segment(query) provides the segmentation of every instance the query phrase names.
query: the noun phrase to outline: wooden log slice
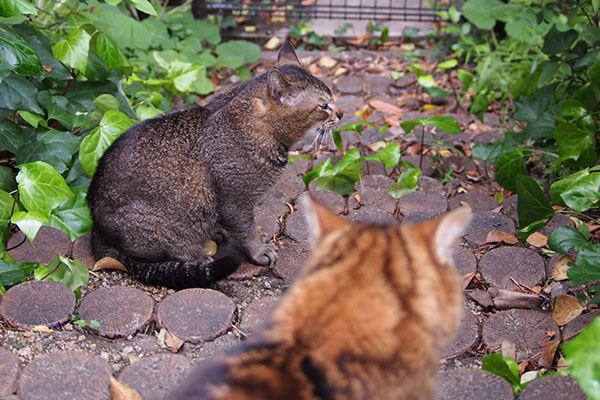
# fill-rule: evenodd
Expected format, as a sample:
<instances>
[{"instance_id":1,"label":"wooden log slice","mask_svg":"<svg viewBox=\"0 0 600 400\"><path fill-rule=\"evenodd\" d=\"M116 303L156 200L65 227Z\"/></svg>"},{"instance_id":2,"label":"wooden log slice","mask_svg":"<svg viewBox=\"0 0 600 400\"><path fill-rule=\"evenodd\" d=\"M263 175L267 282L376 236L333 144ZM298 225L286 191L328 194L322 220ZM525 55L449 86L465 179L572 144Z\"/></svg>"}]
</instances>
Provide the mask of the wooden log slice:
<instances>
[{"instance_id":1,"label":"wooden log slice","mask_svg":"<svg viewBox=\"0 0 600 400\"><path fill-rule=\"evenodd\" d=\"M454 264L458 271L461 276L463 276L474 273L476 272L477 264L477 260L471 251L464 248L458 248L453 257Z\"/></svg>"},{"instance_id":2,"label":"wooden log slice","mask_svg":"<svg viewBox=\"0 0 600 400\"><path fill-rule=\"evenodd\" d=\"M330 210L336 214L342 214L345 210L346 201L344 199L341 195L335 192L327 190L313 190L315 191L305 192L299 195L296 201L295 205L298 210L302 210L304 206L303 205L303 198L308 195L313 199L325 206Z\"/></svg>"},{"instance_id":3,"label":"wooden log slice","mask_svg":"<svg viewBox=\"0 0 600 400\"><path fill-rule=\"evenodd\" d=\"M396 200L388 194L386 190L382 190L366 187L359 190L350 196L348 198L348 208L351 210L357 210L363 207L369 207L378 208L388 212L388 213L393 214L396 208Z\"/></svg>"},{"instance_id":4,"label":"wooden log slice","mask_svg":"<svg viewBox=\"0 0 600 400\"><path fill-rule=\"evenodd\" d=\"M158 324L180 339L194 343L212 340L225 332L231 327L236 306L232 300L225 295L215 290L194 288L180 291L164 299L159 305L157 311L157 318Z\"/></svg>"},{"instance_id":5,"label":"wooden log slice","mask_svg":"<svg viewBox=\"0 0 600 400\"><path fill-rule=\"evenodd\" d=\"M285 220L285 234L290 238L296 241L300 242L304 242L308 241L310 235L309 231L309 227L306 221L306 217L305 210L299 210L287 216Z\"/></svg>"},{"instance_id":6,"label":"wooden log slice","mask_svg":"<svg viewBox=\"0 0 600 400\"><path fill-rule=\"evenodd\" d=\"M95 264L95 260L92 252L91 239L91 233L84 234L86 235L81 236L74 241L72 245L72 258L80 260L91 270Z\"/></svg>"},{"instance_id":7,"label":"wooden log slice","mask_svg":"<svg viewBox=\"0 0 600 400\"><path fill-rule=\"evenodd\" d=\"M551 319L551 313L532 310L512 309L506 311L498 312L490 316L483 326L482 335L484 342L492 352L500 352L504 341L512 342L516 346L517 357L516 361L521 362L526 359L540 354L542 344L548 341L548 333L554 333L555 337L560 335L560 331L558 325Z\"/></svg>"},{"instance_id":8,"label":"wooden log slice","mask_svg":"<svg viewBox=\"0 0 600 400\"><path fill-rule=\"evenodd\" d=\"M442 215L445 212L439 211L435 211L429 210L431 211L419 211L408 214L403 220L403 222L410 223L414 224L427 221L432 220Z\"/></svg>"},{"instance_id":9,"label":"wooden log slice","mask_svg":"<svg viewBox=\"0 0 600 400\"><path fill-rule=\"evenodd\" d=\"M561 400L565 399L572 400L586 400L587 398L585 394L581 388L571 376L551 376L537 380L536 380L528 384L519 395L519 400Z\"/></svg>"},{"instance_id":10,"label":"wooden log slice","mask_svg":"<svg viewBox=\"0 0 600 400\"><path fill-rule=\"evenodd\" d=\"M444 190L443 185L439 180L426 176L421 176L418 180L419 190L426 192L432 192L432 191L444 194ZM389 187L389 185L386 189L386 192Z\"/></svg>"},{"instance_id":11,"label":"wooden log slice","mask_svg":"<svg viewBox=\"0 0 600 400\"><path fill-rule=\"evenodd\" d=\"M119 381L138 392L142 399L147 400L160 400L165 399L167 394L180 383L190 370L193 364L189 359L182 355L166 354L159 354L141 360L129 365L123 369L119 376Z\"/></svg>"},{"instance_id":12,"label":"wooden log slice","mask_svg":"<svg viewBox=\"0 0 600 400\"><path fill-rule=\"evenodd\" d=\"M365 188L371 188L376 190L388 192L387 191L389 188L395 181L391 178L385 175L377 174L371 175L366 175L361 181L358 187Z\"/></svg>"},{"instance_id":13,"label":"wooden log slice","mask_svg":"<svg viewBox=\"0 0 600 400\"><path fill-rule=\"evenodd\" d=\"M65 233L58 229L46 226L42 226L36 236L32 244L20 231L8 239L6 249L12 249L8 251L15 261L24 262L38 262L44 265L48 265L52 259L58 255L69 256L71 249L71 242L69 238Z\"/></svg>"},{"instance_id":14,"label":"wooden log slice","mask_svg":"<svg viewBox=\"0 0 600 400\"><path fill-rule=\"evenodd\" d=\"M0 346L0 399L12 395L16 388L17 379L20 368L18 360L15 357L10 351Z\"/></svg>"},{"instance_id":15,"label":"wooden log slice","mask_svg":"<svg viewBox=\"0 0 600 400\"><path fill-rule=\"evenodd\" d=\"M460 194L456 196L450 200L449 206L451 210L467 205L471 207L474 212L486 211L490 211L500 206L498 202L493 196L490 196L482 193L474 192Z\"/></svg>"},{"instance_id":16,"label":"wooden log slice","mask_svg":"<svg viewBox=\"0 0 600 400\"><path fill-rule=\"evenodd\" d=\"M76 301L74 293L64 284L50 281L27 281L9 289L3 297L0 307L0 315L11 326L21 329L31 329L37 326L45 326L51 328L59 326L65 323L74 311Z\"/></svg>"},{"instance_id":17,"label":"wooden log slice","mask_svg":"<svg viewBox=\"0 0 600 400\"><path fill-rule=\"evenodd\" d=\"M310 255L310 246L305 242L295 242L281 248L278 255L276 262L273 268L273 272L278 276L284 280L284 283L289 284L293 282L301 270L306 261Z\"/></svg>"},{"instance_id":18,"label":"wooden log slice","mask_svg":"<svg viewBox=\"0 0 600 400\"><path fill-rule=\"evenodd\" d=\"M513 234L515 234L516 230L513 220L501 214L488 211L482 212L474 212L465 236L466 241L475 246L480 246L485 244L486 238L489 232L493 229Z\"/></svg>"},{"instance_id":19,"label":"wooden log slice","mask_svg":"<svg viewBox=\"0 0 600 400\"><path fill-rule=\"evenodd\" d=\"M591 311L580 315L571 321L563 327L563 341L568 341L577 335L583 329L592 323L596 319L594 318L600 317L600 310L593 310Z\"/></svg>"},{"instance_id":20,"label":"wooden log slice","mask_svg":"<svg viewBox=\"0 0 600 400\"><path fill-rule=\"evenodd\" d=\"M154 307L154 301L149 295L142 291L131 287L115 286L117 287L103 287L96 290L85 296L82 300L79 309L79 314L80 318L87 321L96 320L100 322L100 327L93 330L102 336L109 338L126 337L140 331L152 318Z\"/></svg>"},{"instance_id":21,"label":"wooden log slice","mask_svg":"<svg viewBox=\"0 0 600 400\"><path fill-rule=\"evenodd\" d=\"M483 256L480 261L480 271L488 284L502 288L513 290L519 289L519 286L514 283L513 280L530 288L536 285L542 284L546 277L544 261L542 257L534 251L518 247L511 247L505 246L490 251Z\"/></svg>"},{"instance_id":22,"label":"wooden log slice","mask_svg":"<svg viewBox=\"0 0 600 400\"><path fill-rule=\"evenodd\" d=\"M381 209L368 207L364 207L360 209L353 211L349 214L348 219L354 222L375 224L378 225L387 225L394 224L398 222L396 218L388 212Z\"/></svg>"},{"instance_id":23,"label":"wooden log slice","mask_svg":"<svg viewBox=\"0 0 600 400\"><path fill-rule=\"evenodd\" d=\"M271 312L279 302L279 298L273 297L264 297L262 298L258 298L252 301L243 311L239 328L244 334L249 336L256 331L263 323Z\"/></svg>"},{"instance_id":24,"label":"wooden log slice","mask_svg":"<svg viewBox=\"0 0 600 400\"><path fill-rule=\"evenodd\" d=\"M65 350L41 355L37 357L25 367L21 376L18 387L19 396L24 400L46 400L50 398L63 399L81 399L92 400L96 399L109 400L109 382L111 374L111 369L103 359L92 354L79 351Z\"/></svg>"},{"instance_id":25,"label":"wooden log slice","mask_svg":"<svg viewBox=\"0 0 600 400\"><path fill-rule=\"evenodd\" d=\"M466 309L465 308L461 321L461 323L455 337L446 350L442 352L442 358L449 358L458 356L476 345L479 339L479 323L477 318L473 313Z\"/></svg>"},{"instance_id":26,"label":"wooden log slice","mask_svg":"<svg viewBox=\"0 0 600 400\"><path fill-rule=\"evenodd\" d=\"M418 191L409 193L401 197L398 202L398 209L401 214L405 216L415 212L424 211L435 211L443 213L448 209L448 202L445 196L437 192L432 192Z\"/></svg>"},{"instance_id":27,"label":"wooden log slice","mask_svg":"<svg viewBox=\"0 0 600 400\"><path fill-rule=\"evenodd\" d=\"M512 387L507 381L500 377L489 372L476 368L464 368L445 371L440 374L438 390L438 400L474 399L475 400L483 399L506 400L514 399L514 392Z\"/></svg>"}]
</instances>

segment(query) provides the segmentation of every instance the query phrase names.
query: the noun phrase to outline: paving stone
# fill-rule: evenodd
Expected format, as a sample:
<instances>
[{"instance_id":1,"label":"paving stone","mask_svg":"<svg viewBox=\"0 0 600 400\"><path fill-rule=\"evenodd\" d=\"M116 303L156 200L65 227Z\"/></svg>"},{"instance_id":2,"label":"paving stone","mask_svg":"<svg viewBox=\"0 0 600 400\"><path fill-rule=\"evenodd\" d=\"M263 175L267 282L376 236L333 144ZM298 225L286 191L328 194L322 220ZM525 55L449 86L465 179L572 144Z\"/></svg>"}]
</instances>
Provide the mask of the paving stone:
<instances>
[{"instance_id":1,"label":"paving stone","mask_svg":"<svg viewBox=\"0 0 600 400\"><path fill-rule=\"evenodd\" d=\"M487 195L482 193L474 192L460 194L451 199L449 203L449 208L452 210L458 208L462 206L469 205L474 212L486 211L490 211L498 207L499 207L499 202L492 196Z\"/></svg>"},{"instance_id":2,"label":"paving stone","mask_svg":"<svg viewBox=\"0 0 600 400\"><path fill-rule=\"evenodd\" d=\"M387 93L389 88L394 82L393 78L383 75L368 75L366 78L366 86L369 93L374 94Z\"/></svg>"},{"instance_id":3,"label":"paving stone","mask_svg":"<svg viewBox=\"0 0 600 400\"><path fill-rule=\"evenodd\" d=\"M306 242L295 242L282 247L279 252L277 260L273 268L273 272L278 276L283 279L285 284L291 284L297 276L310 255L310 245Z\"/></svg>"},{"instance_id":4,"label":"paving stone","mask_svg":"<svg viewBox=\"0 0 600 400\"><path fill-rule=\"evenodd\" d=\"M442 351L441 358L448 358L455 357L471 349L477 344L479 337L479 324L476 316L471 312L465 309L461 321L457 334L446 350Z\"/></svg>"},{"instance_id":5,"label":"paving stone","mask_svg":"<svg viewBox=\"0 0 600 400\"><path fill-rule=\"evenodd\" d=\"M540 232L548 237L554 230L560 226L566 225L567 226L574 227L573 221L564 214L557 213L554 217L552 217L548 223Z\"/></svg>"},{"instance_id":6,"label":"paving stone","mask_svg":"<svg viewBox=\"0 0 600 400\"><path fill-rule=\"evenodd\" d=\"M193 366L192 361L182 355L166 354L161 354L145 358L126 367L122 370L119 376L120 382L137 391L142 399L147 400L160 400L164 399L171 389L177 386L190 371Z\"/></svg>"},{"instance_id":7,"label":"paving stone","mask_svg":"<svg viewBox=\"0 0 600 400\"><path fill-rule=\"evenodd\" d=\"M0 399L11 395L16 389L17 378L19 373L20 367L18 361L12 352L0 346Z\"/></svg>"},{"instance_id":8,"label":"paving stone","mask_svg":"<svg viewBox=\"0 0 600 400\"><path fill-rule=\"evenodd\" d=\"M546 277L544 261L542 257L537 253L531 250L525 248L504 246L487 252L480 260L480 271L488 284L493 286L513 290L520 289L513 281L513 279L517 282L530 288L536 285L542 284Z\"/></svg>"},{"instance_id":9,"label":"paving stone","mask_svg":"<svg viewBox=\"0 0 600 400\"><path fill-rule=\"evenodd\" d=\"M439 180L426 176L420 176L418 182L420 191L429 192L437 192L443 195L444 191L443 184Z\"/></svg>"},{"instance_id":10,"label":"paving stone","mask_svg":"<svg viewBox=\"0 0 600 400\"><path fill-rule=\"evenodd\" d=\"M179 291L165 298L158 306L156 315L159 326L163 327L175 336L185 341L196 343L203 341L209 341L226 332L232 325L234 313L236 309L235 303L227 296L215 290L194 288Z\"/></svg>"},{"instance_id":11,"label":"paving stone","mask_svg":"<svg viewBox=\"0 0 600 400\"><path fill-rule=\"evenodd\" d=\"M445 213L441 211L416 211L418 212L413 212L407 215L402 221L406 223L410 223L414 224L426 221L433 220Z\"/></svg>"},{"instance_id":12,"label":"paving stone","mask_svg":"<svg viewBox=\"0 0 600 400\"><path fill-rule=\"evenodd\" d=\"M374 189L380 191L387 191L389 188L395 181L391 178L385 175L379 174L370 174L372 175L367 175L363 177L361 181L357 187L360 188L369 188Z\"/></svg>"},{"instance_id":13,"label":"paving stone","mask_svg":"<svg viewBox=\"0 0 600 400\"><path fill-rule=\"evenodd\" d=\"M586 327L593 322L595 318L600 317L600 310L597 309L580 315L563 327L563 341L567 341L571 339L577 335L582 329Z\"/></svg>"},{"instance_id":14,"label":"paving stone","mask_svg":"<svg viewBox=\"0 0 600 400\"><path fill-rule=\"evenodd\" d=\"M513 234L515 234L516 230L514 222L510 218L495 212L486 211L484 212L474 212L472 216L471 222L464 237L471 244L475 246L480 246L484 244L488 233L493 229Z\"/></svg>"},{"instance_id":15,"label":"paving stone","mask_svg":"<svg viewBox=\"0 0 600 400\"><path fill-rule=\"evenodd\" d=\"M310 195L312 199L316 200L321 204L325 206L330 210L336 214L340 214L344 213L345 209L346 203L343 197L339 194L335 192L327 190L317 190L315 191L305 192L300 195L295 203L295 207L299 210L303 210L303 205L302 200L305 196Z\"/></svg>"},{"instance_id":16,"label":"paving stone","mask_svg":"<svg viewBox=\"0 0 600 400\"><path fill-rule=\"evenodd\" d=\"M15 261L24 262L38 262L44 265L48 265L52 259L58 255L69 256L71 249L71 242L67 235L58 229L46 226L42 226L36 236L32 244L20 231L7 240L6 249L12 249L8 251Z\"/></svg>"},{"instance_id":17,"label":"paving stone","mask_svg":"<svg viewBox=\"0 0 600 400\"><path fill-rule=\"evenodd\" d=\"M21 329L32 329L37 326L45 326L52 329L65 323L74 311L76 302L75 295L68 287L61 283L50 281L27 281L9 289L3 297L0 303L0 315L9 325Z\"/></svg>"},{"instance_id":18,"label":"paving stone","mask_svg":"<svg viewBox=\"0 0 600 400\"><path fill-rule=\"evenodd\" d=\"M584 392L574 379L570 376L550 376L548 377L543 377L528 384L519 395L519 400L562 400L566 399L571 400L586 400L587 398Z\"/></svg>"},{"instance_id":19,"label":"paving stone","mask_svg":"<svg viewBox=\"0 0 600 400\"><path fill-rule=\"evenodd\" d=\"M91 233L88 233L82 236L81 236L74 241L72 245L72 258L81 261L91 270L95 263L94 257L92 252L91 237Z\"/></svg>"},{"instance_id":20,"label":"paving stone","mask_svg":"<svg viewBox=\"0 0 600 400\"><path fill-rule=\"evenodd\" d=\"M361 96L349 95L344 95L346 96L341 96L337 99L336 104L340 109L344 113L352 113L358 110L365 104L365 100Z\"/></svg>"},{"instance_id":21,"label":"paving stone","mask_svg":"<svg viewBox=\"0 0 600 400\"><path fill-rule=\"evenodd\" d=\"M109 386L111 370L107 363L101 358L92 354L79 351L64 350L57 352L39 355L25 367L19 382L18 393L22 400L46 400L51 397L63 399L80 399L93 400L98 399L109 400Z\"/></svg>"},{"instance_id":22,"label":"paving stone","mask_svg":"<svg viewBox=\"0 0 600 400\"><path fill-rule=\"evenodd\" d=\"M152 319L154 308L154 301L149 295L142 291L131 287L116 286L114 287L102 287L86 295L82 300L79 309L79 314L82 319L87 321L95 320L101 323L99 328L90 328L101 336L111 338L126 337L142 330Z\"/></svg>"},{"instance_id":23,"label":"paving stone","mask_svg":"<svg viewBox=\"0 0 600 400\"><path fill-rule=\"evenodd\" d=\"M250 336L260 328L271 312L279 302L279 298L273 297L261 297L252 301L243 311L239 328L245 335Z\"/></svg>"},{"instance_id":24,"label":"paving stone","mask_svg":"<svg viewBox=\"0 0 600 400\"><path fill-rule=\"evenodd\" d=\"M406 216L415 212L424 211L431 211L444 212L447 210L448 204L446 197L436 192L415 191L407 194L401 197L398 202L398 209L401 214Z\"/></svg>"},{"instance_id":25,"label":"paving stone","mask_svg":"<svg viewBox=\"0 0 600 400\"><path fill-rule=\"evenodd\" d=\"M335 86L338 91L345 94L357 94L363 92L363 86L365 82L364 77L359 77L347 75L340 77Z\"/></svg>"},{"instance_id":26,"label":"paving stone","mask_svg":"<svg viewBox=\"0 0 600 400\"><path fill-rule=\"evenodd\" d=\"M502 343L506 341L513 343L516 348L516 361L519 363L540 353L542 349L541 347L548 339L548 333L553 331L555 335L560 335L560 331L558 325L551 319L551 313L533 310L513 309L505 311L501 311L491 315L483 325L482 335L484 342L488 347L491 352L500 352Z\"/></svg>"},{"instance_id":27,"label":"paving stone","mask_svg":"<svg viewBox=\"0 0 600 400\"><path fill-rule=\"evenodd\" d=\"M476 272L477 264L477 260L473 253L467 249L463 248L459 248L454 254L453 258L455 266L461 276L463 276L474 273Z\"/></svg>"},{"instance_id":28,"label":"paving stone","mask_svg":"<svg viewBox=\"0 0 600 400\"><path fill-rule=\"evenodd\" d=\"M397 223L398 221L395 217L388 212L384 210L376 208L368 207L364 207L358 210L352 210L347 218L353 222L368 223L379 225L388 225Z\"/></svg>"},{"instance_id":29,"label":"paving stone","mask_svg":"<svg viewBox=\"0 0 600 400\"><path fill-rule=\"evenodd\" d=\"M365 207L381 208L391 214L395 213L396 205L396 200L385 191L367 187L361 188L355 193L348 197L348 206L349 210L356 210Z\"/></svg>"},{"instance_id":30,"label":"paving stone","mask_svg":"<svg viewBox=\"0 0 600 400\"><path fill-rule=\"evenodd\" d=\"M484 399L507 400L514 399L514 392L512 386L504 379L496 375L478 368L465 368L441 372L439 380L438 400L474 399Z\"/></svg>"}]
</instances>

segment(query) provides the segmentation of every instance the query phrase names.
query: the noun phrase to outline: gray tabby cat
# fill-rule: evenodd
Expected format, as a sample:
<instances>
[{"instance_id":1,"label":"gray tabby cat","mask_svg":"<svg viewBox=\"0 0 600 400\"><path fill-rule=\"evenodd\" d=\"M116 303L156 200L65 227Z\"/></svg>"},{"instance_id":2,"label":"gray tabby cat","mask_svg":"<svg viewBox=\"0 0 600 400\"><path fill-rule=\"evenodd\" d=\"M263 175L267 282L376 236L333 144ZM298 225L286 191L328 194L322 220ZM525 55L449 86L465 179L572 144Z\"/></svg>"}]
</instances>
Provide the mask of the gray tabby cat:
<instances>
[{"instance_id":1,"label":"gray tabby cat","mask_svg":"<svg viewBox=\"0 0 600 400\"><path fill-rule=\"evenodd\" d=\"M264 242L255 225L253 210L258 200L277 180L287 163L289 148L311 129L330 130L343 115L335 106L330 88L303 68L291 44L287 42L279 51L277 65L266 73L223 91L204 107L196 106L171 112L137 124L121 135L104 154L100 161L88 193L88 199L93 219L92 243L95 260L108 256L120 260L135 278L148 283L178 288L205 286L232 273L239 265L239 253L253 263L264 266L275 260L275 251ZM237 250L231 255L214 260L204 254L203 245L210 239L229 239Z\"/></svg>"}]
</instances>

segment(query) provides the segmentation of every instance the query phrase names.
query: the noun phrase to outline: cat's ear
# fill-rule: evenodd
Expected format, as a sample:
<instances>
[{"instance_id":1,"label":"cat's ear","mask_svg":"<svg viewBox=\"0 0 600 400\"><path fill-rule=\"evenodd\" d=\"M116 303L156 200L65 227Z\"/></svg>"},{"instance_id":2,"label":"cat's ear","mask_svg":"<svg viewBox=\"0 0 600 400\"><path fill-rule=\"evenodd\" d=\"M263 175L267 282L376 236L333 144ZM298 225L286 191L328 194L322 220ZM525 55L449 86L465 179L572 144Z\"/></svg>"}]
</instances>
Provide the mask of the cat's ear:
<instances>
[{"instance_id":1,"label":"cat's ear","mask_svg":"<svg viewBox=\"0 0 600 400\"><path fill-rule=\"evenodd\" d=\"M292 44L288 41L286 41L279 51L277 60L277 64L280 66L290 64L296 65L302 67L302 65L298 57Z\"/></svg>"},{"instance_id":2,"label":"cat's ear","mask_svg":"<svg viewBox=\"0 0 600 400\"><path fill-rule=\"evenodd\" d=\"M313 199L308 195L303 198L302 203L306 211L306 218L313 243L328 234L342 228L350 222L336 215L324 206Z\"/></svg>"},{"instance_id":3,"label":"cat's ear","mask_svg":"<svg viewBox=\"0 0 600 400\"><path fill-rule=\"evenodd\" d=\"M456 249L456 245L459 239L465 232L471 219L471 209L468 207L462 207L452 211L438 219L433 235L432 250L438 262L443 263L451 262Z\"/></svg>"},{"instance_id":4,"label":"cat's ear","mask_svg":"<svg viewBox=\"0 0 600 400\"><path fill-rule=\"evenodd\" d=\"M288 81L283 73L278 68L274 68L267 74L267 84L271 98L278 103L293 107L297 106L299 102L299 92L292 83Z\"/></svg>"}]
</instances>

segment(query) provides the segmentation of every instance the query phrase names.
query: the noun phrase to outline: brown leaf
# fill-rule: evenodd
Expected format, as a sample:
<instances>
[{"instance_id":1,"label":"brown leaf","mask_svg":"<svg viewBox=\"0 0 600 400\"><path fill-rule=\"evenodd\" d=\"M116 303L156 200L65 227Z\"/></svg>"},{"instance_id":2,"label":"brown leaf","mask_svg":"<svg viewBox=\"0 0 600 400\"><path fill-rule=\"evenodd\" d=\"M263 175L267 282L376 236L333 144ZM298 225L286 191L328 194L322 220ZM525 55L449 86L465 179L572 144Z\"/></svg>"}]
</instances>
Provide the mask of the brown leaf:
<instances>
[{"instance_id":1,"label":"brown leaf","mask_svg":"<svg viewBox=\"0 0 600 400\"><path fill-rule=\"evenodd\" d=\"M385 114L396 114L394 115L402 114L403 110L398 107L392 104L379 100L371 100L370 102L369 100L369 105L373 108Z\"/></svg>"},{"instance_id":2,"label":"brown leaf","mask_svg":"<svg viewBox=\"0 0 600 400\"><path fill-rule=\"evenodd\" d=\"M302 6L308 6L312 5L316 3L316 0L302 0L301 3Z\"/></svg>"},{"instance_id":3,"label":"brown leaf","mask_svg":"<svg viewBox=\"0 0 600 400\"><path fill-rule=\"evenodd\" d=\"M542 344L542 351L538 362L539 366L545 367L546 368L550 368L553 364L555 354L560 342L560 340L556 338L548 341Z\"/></svg>"},{"instance_id":4,"label":"brown leaf","mask_svg":"<svg viewBox=\"0 0 600 400\"><path fill-rule=\"evenodd\" d=\"M548 241L548 237L540 232L534 232L534 233L530 235L527 239L527 243L535 247L543 247L547 246Z\"/></svg>"},{"instance_id":5,"label":"brown leaf","mask_svg":"<svg viewBox=\"0 0 600 400\"><path fill-rule=\"evenodd\" d=\"M48 326L42 325L38 325L34 327L33 326L32 331L46 333L50 333L54 332L54 330L47 327Z\"/></svg>"},{"instance_id":6,"label":"brown leaf","mask_svg":"<svg viewBox=\"0 0 600 400\"><path fill-rule=\"evenodd\" d=\"M185 341L181 339L170 332L170 331L166 330L164 341L165 345L166 345L167 349L175 353L180 349L184 342Z\"/></svg>"},{"instance_id":7,"label":"brown leaf","mask_svg":"<svg viewBox=\"0 0 600 400\"><path fill-rule=\"evenodd\" d=\"M359 46L369 41L372 37L370 34L365 34L361 35L357 35L356 39L352 40L347 40L347 44L348 43L355 46Z\"/></svg>"},{"instance_id":8,"label":"brown leaf","mask_svg":"<svg viewBox=\"0 0 600 400\"><path fill-rule=\"evenodd\" d=\"M117 259L110 257L104 257L97 261L93 266L92 271L98 271L106 269L117 270L128 272L127 268L119 261Z\"/></svg>"},{"instance_id":9,"label":"brown leaf","mask_svg":"<svg viewBox=\"0 0 600 400\"><path fill-rule=\"evenodd\" d=\"M486 244L503 242L509 244L517 244L519 241L517 237L511 234L501 231L493 229L487 234L485 242Z\"/></svg>"},{"instance_id":10,"label":"brown leaf","mask_svg":"<svg viewBox=\"0 0 600 400\"><path fill-rule=\"evenodd\" d=\"M330 68L334 67L337 63L337 62L338 61L331 57L326 55L326 56L321 57L319 61L319 65L323 68Z\"/></svg>"},{"instance_id":11,"label":"brown leaf","mask_svg":"<svg viewBox=\"0 0 600 400\"><path fill-rule=\"evenodd\" d=\"M568 295L558 295L555 300L552 315L553 320L560 326L565 325L580 315L585 308L584 305L572 296Z\"/></svg>"},{"instance_id":12,"label":"brown leaf","mask_svg":"<svg viewBox=\"0 0 600 400\"><path fill-rule=\"evenodd\" d=\"M348 70L348 68L344 67L341 67L337 68L334 74L335 77L345 74Z\"/></svg>"},{"instance_id":13,"label":"brown leaf","mask_svg":"<svg viewBox=\"0 0 600 400\"><path fill-rule=\"evenodd\" d=\"M267 41L263 47L264 49L269 50L274 50L280 47L281 43L281 39L279 37L275 36L274 36Z\"/></svg>"},{"instance_id":14,"label":"brown leaf","mask_svg":"<svg viewBox=\"0 0 600 400\"><path fill-rule=\"evenodd\" d=\"M118 381L118 380L111 376L110 379L110 400L142 400L141 397L137 391Z\"/></svg>"},{"instance_id":15,"label":"brown leaf","mask_svg":"<svg viewBox=\"0 0 600 400\"><path fill-rule=\"evenodd\" d=\"M463 284L463 289L465 289L468 287L475 276L475 273L469 273L462 276Z\"/></svg>"},{"instance_id":16,"label":"brown leaf","mask_svg":"<svg viewBox=\"0 0 600 400\"><path fill-rule=\"evenodd\" d=\"M555 281L565 280L568 279L567 272L569 268L569 263L572 263L573 261L571 257L567 255L564 255L556 262L551 273L551 274Z\"/></svg>"},{"instance_id":17,"label":"brown leaf","mask_svg":"<svg viewBox=\"0 0 600 400\"><path fill-rule=\"evenodd\" d=\"M387 116L384 116L384 121L392 127L400 127L401 119L399 116L395 115L391 115Z\"/></svg>"},{"instance_id":18,"label":"brown leaf","mask_svg":"<svg viewBox=\"0 0 600 400\"><path fill-rule=\"evenodd\" d=\"M358 110L353 113L358 116L362 119L365 120L372 114L372 109L367 105L365 105Z\"/></svg>"}]
</instances>

